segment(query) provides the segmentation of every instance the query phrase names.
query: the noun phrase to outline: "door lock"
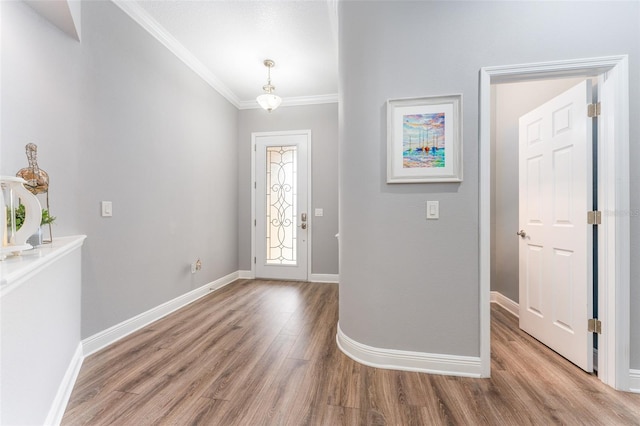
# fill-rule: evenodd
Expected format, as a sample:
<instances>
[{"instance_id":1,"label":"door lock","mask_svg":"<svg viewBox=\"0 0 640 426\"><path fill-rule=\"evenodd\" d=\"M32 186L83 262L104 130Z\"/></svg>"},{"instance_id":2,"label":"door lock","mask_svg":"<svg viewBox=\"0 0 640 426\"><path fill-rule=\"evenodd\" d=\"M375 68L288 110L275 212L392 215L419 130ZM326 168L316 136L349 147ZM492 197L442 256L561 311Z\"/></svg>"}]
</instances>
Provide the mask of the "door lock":
<instances>
[{"instance_id":1,"label":"door lock","mask_svg":"<svg viewBox=\"0 0 640 426\"><path fill-rule=\"evenodd\" d=\"M302 222L306 222L307 220L307 214L305 213L301 213L301 220Z\"/></svg>"}]
</instances>

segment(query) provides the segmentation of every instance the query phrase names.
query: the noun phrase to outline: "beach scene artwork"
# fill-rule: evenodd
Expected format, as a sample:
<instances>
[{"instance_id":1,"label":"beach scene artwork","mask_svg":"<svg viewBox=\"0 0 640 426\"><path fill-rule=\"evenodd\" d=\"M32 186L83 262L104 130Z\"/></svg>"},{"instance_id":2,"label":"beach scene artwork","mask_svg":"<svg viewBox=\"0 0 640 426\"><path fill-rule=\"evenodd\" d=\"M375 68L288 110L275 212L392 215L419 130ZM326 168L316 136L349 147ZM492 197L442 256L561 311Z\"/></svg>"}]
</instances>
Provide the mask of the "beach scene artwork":
<instances>
[{"instance_id":1,"label":"beach scene artwork","mask_svg":"<svg viewBox=\"0 0 640 426\"><path fill-rule=\"evenodd\" d=\"M403 147L403 168L441 168L445 167L445 112L438 112L436 113L428 113L403 115L402 135Z\"/></svg>"}]
</instances>

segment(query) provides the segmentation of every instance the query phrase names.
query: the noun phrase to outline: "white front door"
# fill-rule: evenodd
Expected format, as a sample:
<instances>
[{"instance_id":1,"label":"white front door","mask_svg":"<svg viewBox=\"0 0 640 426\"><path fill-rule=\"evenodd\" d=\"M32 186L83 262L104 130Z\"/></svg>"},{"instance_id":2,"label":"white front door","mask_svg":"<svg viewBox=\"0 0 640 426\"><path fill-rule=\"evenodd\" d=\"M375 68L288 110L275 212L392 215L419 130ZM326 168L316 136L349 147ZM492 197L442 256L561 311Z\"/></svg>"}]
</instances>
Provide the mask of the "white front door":
<instances>
[{"instance_id":1,"label":"white front door","mask_svg":"<svg viewBox=\"0 0 640 426\"><path fill-rule=\"evenodd\" d=\"M590 81L585 81L520 118L519 129L519 238L519 265L520 328L586 371L593 371L593 335L587 331L587 322L592 312L592 226L587 224L587 211L592 210L592 120L587 115L587 105L592 102Z\"/></svg>"},{"instance_id":2,"label":"white front door","mask_svg":"<svg viewBox=\"0 0 640 426\"><path fill-rule=\"evenodd\" d=\"M306 281L308 277L308 247L310 218L308 212L308 171L309 167L308 150L310 143L310 131L254 133L252 137L255 159L254 180L254 254L255 277L262 278L297 280Z\"/></svg>"}]
</instances>

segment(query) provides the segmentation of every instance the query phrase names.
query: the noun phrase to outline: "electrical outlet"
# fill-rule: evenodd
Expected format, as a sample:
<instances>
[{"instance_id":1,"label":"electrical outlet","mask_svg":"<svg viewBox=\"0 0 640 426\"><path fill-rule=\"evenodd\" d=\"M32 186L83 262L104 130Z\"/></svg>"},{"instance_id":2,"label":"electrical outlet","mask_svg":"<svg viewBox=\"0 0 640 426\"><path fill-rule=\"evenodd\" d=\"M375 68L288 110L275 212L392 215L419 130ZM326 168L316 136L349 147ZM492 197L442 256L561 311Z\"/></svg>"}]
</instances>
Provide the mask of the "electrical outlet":
<instances>
[{"instance_id":1,"label":"electrical outlet","mask_svg":"<svg viewBox=\"0 0 640 426\"><path fill-rule=\"evenodd\" d=\"M202 269L202 263L200 259L197 259L195 262L191 263L191 273L193 274Z\"/></svg>"}]
</instances>

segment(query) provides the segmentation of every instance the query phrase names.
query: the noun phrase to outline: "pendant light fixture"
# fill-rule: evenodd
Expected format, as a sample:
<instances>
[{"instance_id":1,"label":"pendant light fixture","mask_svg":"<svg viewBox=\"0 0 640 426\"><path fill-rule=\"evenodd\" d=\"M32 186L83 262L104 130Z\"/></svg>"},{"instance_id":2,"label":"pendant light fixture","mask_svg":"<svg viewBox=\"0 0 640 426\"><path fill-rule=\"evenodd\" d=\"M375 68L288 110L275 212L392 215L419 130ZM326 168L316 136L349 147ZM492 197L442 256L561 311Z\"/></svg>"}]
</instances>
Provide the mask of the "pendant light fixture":
<instances>
[{"instance_id":1,"label":"pendant light fixture","mask_svg":"<svg viewBox=\"0 0 640 426\"><path fill-rule=\"evenodd\" d=\"M271 80L270 73L271 68L275 66L275 62L269 59L265 59L263 63L268 69L268 80L267 84L262 87L265 93L257 97L257 101L260 106L267 111L270 112L275 109L281 104L282 100L278 95L272 94L276 87L271 84Z\"/></svg>"}]
</instances>

